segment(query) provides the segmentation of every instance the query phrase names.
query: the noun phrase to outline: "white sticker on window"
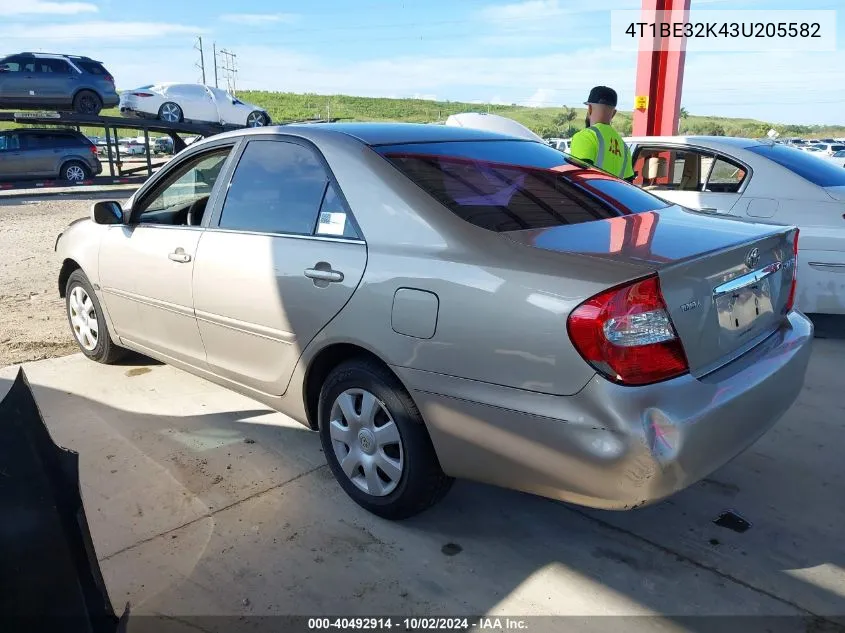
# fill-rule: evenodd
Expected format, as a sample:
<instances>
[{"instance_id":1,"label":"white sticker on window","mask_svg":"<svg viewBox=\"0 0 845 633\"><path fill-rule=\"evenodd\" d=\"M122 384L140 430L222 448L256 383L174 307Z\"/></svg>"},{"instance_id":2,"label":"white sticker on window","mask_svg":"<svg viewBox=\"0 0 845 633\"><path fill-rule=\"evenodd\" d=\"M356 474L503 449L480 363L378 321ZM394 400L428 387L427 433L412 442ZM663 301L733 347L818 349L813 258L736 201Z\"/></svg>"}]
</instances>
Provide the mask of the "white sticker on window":
<instances>
[{"instance_id":1,"label":"white sticker on window","mask_svg":"<svg viewBox=\"0 0 845 633\"><path fill-rule=\"evenodd\" d=\"M346 214L341 212L324 212L320 214L317 232L320 234L335 235L343 235L346 221Z\"/></svg>"}]
</instances>

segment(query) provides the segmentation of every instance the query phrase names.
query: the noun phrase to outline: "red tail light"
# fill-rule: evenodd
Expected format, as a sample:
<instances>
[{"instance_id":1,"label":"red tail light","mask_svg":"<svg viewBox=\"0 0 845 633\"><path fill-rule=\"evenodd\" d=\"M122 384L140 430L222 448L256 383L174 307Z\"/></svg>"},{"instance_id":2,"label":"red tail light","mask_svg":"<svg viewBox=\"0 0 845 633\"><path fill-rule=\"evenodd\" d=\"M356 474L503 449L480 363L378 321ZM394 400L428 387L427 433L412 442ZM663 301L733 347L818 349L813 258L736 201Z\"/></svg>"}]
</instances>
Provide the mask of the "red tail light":
<instances>
[{"instance_id":1,"label":"red tail light","mask_svg":"<svg viewBox=\"0 0 845 633\"><path fill-rule=\"evenodd\" d=\"M94 155L98 155L98 150L96 146L95 145L91 145L89 148L90 150Z\"/></svg>"},{"instance_id":2,"label":"red tail light","mask_svg":"<svg viewBox=\"0 0 845 633\"><path fill-rule=\"evenodd\" d=\"M111 82L109 83L114 83L114 80L112 76L110 75L105 75L104 77L106 81Z\"/></svg>"},{"instance_id":3,"label":"red tail light","mask_svg":"<svg viewBox=\"0 0 845 633\"><path fill-rule=\"evenodd\" d=\"M664 302L657 277L653 276L629 284L608 290L584 302L570 314L567 324L570 339L584 359L605 376L617 383L628 385L645 385L673 378L688 372L689 366L682 344L678 338Z\"/></svg>"},{"instance_id":4,"label":"red tail light","mask_svg":"<svg viewBox=\"0 0 845 633\"><path fill-rule=\"evenodd\" d=\"M143 92L134 92L130 93L134 96L141 97L151 97L155 95L153 93Z\"/></svg>"},{"instance_id":5,"label":"red tail light","mask_svg":"<svg viewBox=\"0 0 845 633\"><path fill-rule=\"evenodd\" d=\"M798 255L798 247L799 229L796 228L794 233L793 250L793 261L792 280L789 293L785 307L783 312L787 313L792 310L794 306L797 287Z\"/></svg>"}]
</instances>

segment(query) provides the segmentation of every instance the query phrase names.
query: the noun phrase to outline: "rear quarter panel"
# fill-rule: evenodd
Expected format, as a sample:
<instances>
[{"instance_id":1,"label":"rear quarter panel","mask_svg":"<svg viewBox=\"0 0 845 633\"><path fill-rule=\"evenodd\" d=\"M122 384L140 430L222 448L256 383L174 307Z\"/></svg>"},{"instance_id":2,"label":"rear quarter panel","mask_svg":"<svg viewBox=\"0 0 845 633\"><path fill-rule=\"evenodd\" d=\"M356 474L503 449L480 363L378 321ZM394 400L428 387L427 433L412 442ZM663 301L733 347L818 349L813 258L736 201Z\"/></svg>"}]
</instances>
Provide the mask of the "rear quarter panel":
<instances>
[{"instance_id":1,"label":"rear quarter panel","mask_svg":"<svg viewBox=\"0 0 845 633\"><path fill-rule=\"evenodd\" d=\"M586 298L607 287L647 274L645 268L585 257L549 252L514 243L495 233L468 224L443 207L366 146L341 140L321 147L364 234L368 248L368 265L359 287L342 312L316 337L305 357L336 341L354 343L372 351L389 364L518 388L559 395L577 393L595 373L574 348L567 337L566 320L570 311ZM429 338L419 338L394 331L392 318L395 292L403 287L435 293L438 305L434 334Z\"/></svg>"}]
</instances>

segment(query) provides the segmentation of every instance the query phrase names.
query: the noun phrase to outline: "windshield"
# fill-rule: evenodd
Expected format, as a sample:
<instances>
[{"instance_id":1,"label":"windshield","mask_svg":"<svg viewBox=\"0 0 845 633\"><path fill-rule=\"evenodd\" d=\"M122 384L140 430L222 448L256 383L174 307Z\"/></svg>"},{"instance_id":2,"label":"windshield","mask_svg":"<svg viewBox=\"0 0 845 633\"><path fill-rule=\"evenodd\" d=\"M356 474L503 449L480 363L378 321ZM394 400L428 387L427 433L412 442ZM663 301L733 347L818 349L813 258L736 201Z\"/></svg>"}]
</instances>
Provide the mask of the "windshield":
<instances>
[{"instance_id":1,"label":"windshield","mask_svg":"<svg viewBox=\"0 0 845 633\"><path fill-rule=\"evenodd\" d=\"M585 222L668 207L668 203L632 185L608 175L539 142L506 141L475 141L409 144L377 147L377 151L415 183L461 218L479 227L498 232L540 228Z\"/></svg>"},{"instance_id":2,"label":"windshield","mask_svg":"<svg viewBox=\"0 0 845 633\"><path fill-rule=\"evenodd\" d=\"M799 176L821 187L845 186L845 169L837 165L814 156L810 153L781 145L758 145L747 148L748 150L773 161Z\"/></svg>"}]
</instances>

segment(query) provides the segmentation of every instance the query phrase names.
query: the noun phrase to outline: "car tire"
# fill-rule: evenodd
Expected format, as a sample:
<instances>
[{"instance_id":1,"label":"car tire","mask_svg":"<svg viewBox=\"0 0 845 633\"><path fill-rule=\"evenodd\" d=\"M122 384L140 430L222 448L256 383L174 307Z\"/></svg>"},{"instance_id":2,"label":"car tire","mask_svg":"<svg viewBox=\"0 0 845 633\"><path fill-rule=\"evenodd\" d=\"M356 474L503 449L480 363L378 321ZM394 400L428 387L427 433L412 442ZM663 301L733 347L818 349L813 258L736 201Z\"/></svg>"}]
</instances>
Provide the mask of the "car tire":
<instances>
[{"instance_id":1,"label":"car tire","mask_svg":"<svg viewBox=\"0 0 845 633\"><path fill-rule=\"evenodd\" d=\"M87 165L86 165L80 161L75 160L64 163L61 168L59 174L59 179L75 182L80 182L86 180L91 177L91 172Z\"/></svg>"},{"instance_id":2,"label":"car tire","mask_svg":"<svg viewBox=\"0 0 845 633\"><path fill-rule=\"evenodd\" d=\"M318 425L323 451L334 476L348 496L365 509L385 519L398 520L416 515L438 502L449 490L454 480L443 473L422 417L412 398L397 379L386 367L370 359L360 358L344 362L331 371L322 386L318 408Z\"/></svg>"},{"instance_id":3,"label":"car tire","mask_svg":"<svg viewBox=\"0 0 845 633\"><path fill-rule=\"evenodd\" d=\"M73 103L73 111L79 114L94 115L98 115L102 109L103 103L99 96L95 93L89 90L82 90L74 96Z\"/></svg>"},{"instance_id":4,"label":"car tire","mask_svg":"<svg viewBox=\"0 0 845 633\"><path fill-rule=\"evenodd\" d=\"M160 107L158 111L157 118L160 120L172 123L182 122L184 119L184 115L180 106L173 102L165 102Z\"/></svg>"},{"instance_id":5,"label":"car tire","mask_svg":"<svg viewBox=\"0 0 845 633\"><path fill-rule=\"evenodd\" d=\"M116 345L110 337L101 305L86 275L81 269L76 269L68 278L65 295L66 311L71 331L80 349L89 359L105 364L113 364L126 354L126 349Z\"/></svg>"},{"instance_id":6,"label":"car tire","mask_svg":"<svg viewBox=\"0 0 845 633\"><path fill-rule=\"evenodd\" d=\"M266 126L270 124L270 120L269 116L265 113L260 111L253 111L247 116L246 123L246 127L259 127Z\"/></svg>"}]
</instances>

